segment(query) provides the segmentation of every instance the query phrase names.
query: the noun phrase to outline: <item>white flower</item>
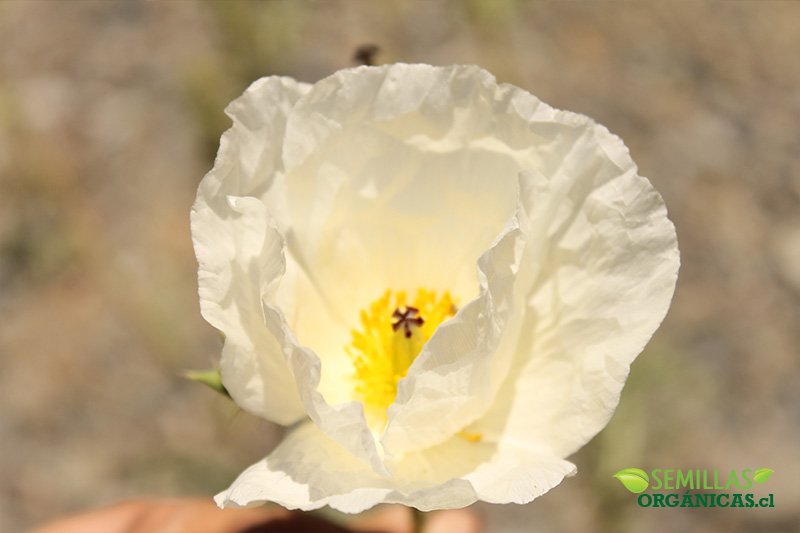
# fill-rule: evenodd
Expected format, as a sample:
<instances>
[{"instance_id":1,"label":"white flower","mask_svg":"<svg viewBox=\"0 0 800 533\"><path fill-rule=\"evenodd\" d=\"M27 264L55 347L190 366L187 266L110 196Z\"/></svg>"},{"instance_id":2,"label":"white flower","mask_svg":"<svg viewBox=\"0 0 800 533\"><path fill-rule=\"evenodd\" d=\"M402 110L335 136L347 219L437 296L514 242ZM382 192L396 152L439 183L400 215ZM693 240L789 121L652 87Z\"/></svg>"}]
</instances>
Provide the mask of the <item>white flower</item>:
<instances>
[{"instance_id":1,"label":"white flower","mask_svg":"<svg viewBox=\"0 0 800 533\"><path fill-rule=\"evenodd\" d=\"M497 82L489 73L471 66L396 65L345 69L311 86L278 76L259 80L226 109L234 124L223 136L214 168L203 180L191 215L203 317L226 335L220 366L225 387L241 408L293 429L269 456L247 469L216 501L222 506L245 506L267 501L306 510L328 505L346 512L359 512L381 502L398 502L425 510L465 506L475 501L528 503L576 471L566 459L605 426L617 404L630 365L664 317L673 293L679 261L675 233L660 196L638 172L622 142L588 117L553 109L521 89Z\"/></svg>"}]
</instances>

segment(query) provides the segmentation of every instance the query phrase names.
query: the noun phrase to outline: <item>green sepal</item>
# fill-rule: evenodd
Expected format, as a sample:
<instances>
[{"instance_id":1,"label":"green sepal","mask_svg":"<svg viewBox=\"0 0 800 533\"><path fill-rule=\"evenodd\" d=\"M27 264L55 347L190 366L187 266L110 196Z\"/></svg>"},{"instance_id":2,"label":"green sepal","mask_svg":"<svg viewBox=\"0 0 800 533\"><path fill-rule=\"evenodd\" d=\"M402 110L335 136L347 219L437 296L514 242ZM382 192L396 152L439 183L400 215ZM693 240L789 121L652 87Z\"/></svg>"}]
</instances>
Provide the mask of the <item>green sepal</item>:
<instances>
[{"instance_id":1,"label":"green sepal","mask_svg":"<svg viewBox=\"0 0 800 533\"><path fill-rule=\"evenodd\" d=\"M187 371L183 373L183 377L190 380L204 384L213 390L229 398L230 398L230 395L222 383L221 376L219 369L210 369L212 370L194 371Z\"/></svg>"}]
</instances>

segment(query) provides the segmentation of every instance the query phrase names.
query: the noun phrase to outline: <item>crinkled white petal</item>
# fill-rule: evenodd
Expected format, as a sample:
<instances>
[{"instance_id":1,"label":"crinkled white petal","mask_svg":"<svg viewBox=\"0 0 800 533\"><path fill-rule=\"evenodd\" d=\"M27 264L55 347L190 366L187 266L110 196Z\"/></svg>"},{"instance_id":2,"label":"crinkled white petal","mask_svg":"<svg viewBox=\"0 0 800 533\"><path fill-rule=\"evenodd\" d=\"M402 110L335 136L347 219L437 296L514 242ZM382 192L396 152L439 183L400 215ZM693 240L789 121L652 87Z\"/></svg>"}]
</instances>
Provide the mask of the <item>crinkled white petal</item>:
<instances>
[{"instance_id":1,"label":"crinkled white petal","mask_svg":"<svg viewBox=\"0 0 800 533\"><path fill-rule=\"evenodd\" d=\"M282 239L276 230L269 226L265 206L257 199L229 196L224 202L198 200L191 214L195 248L199 261L199 293L203 317L226 335L220 366L224 385L234 399L242 408L278 423L289 424L303 417L304 413L294 381L279 344L267 329L261 307L261 296L267 292L283 271Z\"/></svg>"},{"instance_id":2,"label":"crinkled white petal","mask_svg":"<svg viewBox=\"0 0 800 533\"><path fill-rule=\"evenodd\" d=\"M389 408L389 420L381 442L388 453L399 454L426 448L444 441L481 416L491 403L508 363L506 355L512 352L496 353L514 311L514 283L527 236L520 226L520 219L526 215L521 209L509 222L494 244L478 261L481 295L458 311L456 316L439 327L409 370L408 376L399 382L396 400Z\"/></svg>"},{"instance_id":3,"label":"crinkled white petal","mask_svg":"<svg viewBox=\"0 0 800 533\"><path fill-rule=\"evenodd\" d=\"M596 157L570 157L540 192L550 213L538 223L546 229L546 245L539 248L537 260L539 270L527 295L523 332L516 348L514 367L493 406L480 423L470 428L492 438L499 437L546 445L563 457L576 451L606 425L616 406L631 364L666 315L675 287L679 258L674 227L667 218L662 199L645 178L639 177L623 143L601 126L595 126L582 137L574 149Z\"/></svg>"},{"instance_id":4,"label":"crinkled white petal","mask_svg":"<svg viewBox=\"0 0 800 533\"><path fill-rule=\"evenodd\" d=\"M228 267L236 284L200 268L201 300L210 306L222 304L225 308L219 328L227 334L221 364L223 382L233 398L241 407L280 423L287 424L307 415L353 454L372 466L378 472L386 473L375 441L366 423L361 404L353 401L331 406L317 390L320 377L320 360L312 350L300 346L291 331L281 310L268 303L283 273L283 237L270 223L264 204L256 198L229 197L227 201L233 215L223 227L229 232L225 238L236 253ZM216 291L205 297L207 287L218 288L217 283L228 289L222 296ZM202 235L209 236L209 231L202 231Z\"/></svg>"},{"instance_id":5,"label":"crinkled white petal","mask_svg":"<svg viewBox=\"0 0 800 533\"><path fill-rule=\"evenodd\" d=\"M214 167L201 182L192 212L192 235L199 266L198 280L201 308L204 318L226 335L221 364L224 384L238 404L249 411L279 423L289 424L303 417L304 413L291 373L280 349L268 332L264 323L260 298L273 289L284 268L281 238L271 224L280 214L276 182L280 181L282 141L287 116L297 100L310 87L288 78L272 77L257 81L225 110L233 120L233 126L223 135ZM260 201L242 197L259 197Z\"/></svg>"},{"instance_id":6,"label":"crinkled white petal","mask_svg":"<svg viewBox=\"0 0 800 533\"><path fill-rule=\"evenodd\" d=\"M361 512L379 503L400 503L426 510L463 507L479 500L497 503L526 503L543 494L576 471L573 465L546 451L516 447L509 444L472 443L457 437L436 447L409 455L393 465L394 474L389 477L379 476L310 423L296 429L265 459L251 466L236 479L229 489L217 495L216 500L221 507L240 507L257 505L267 501L276 502L290 509L312 510L327 505L344 512L355 513Z\"/></svg>"},{"instance_id":7,"label":"crinkled white petal","mask_svg":"<svg viewBox=\"0 0 800 533\"><path fill-rule=\"evenodd\" d=\"M321 373L321 363L319 357L310 349L300 346L287 324L280 310L265 304L264 309L268 326L282 348L285 355L290 364L304 408L311 419L323 431L356 457L372 467L374 471L383 474L387 472L375 440L367 424L362 404L354 401L331 405L318 390Z\"/></svg>"},{"instance_id":8,"label":"crinkled white petal","mask_svg":"<svg viewBox=\"0 0 800 533\"><path fill-rule=\"evenodd\" d=\"M549 180L535 171L523 171L518 176L520 193L517 209L495 246L482 256L479 265L482 293L469 307L439 328L410 370L408 377L399 383L397 401L390 407L390 420L382 442L390 453L426 448L441 441L483 417L492 405L499 388L504 382L516 355L521 329L525 322L526 296L533 282L541 273L542 266L539 260L547 243L546 228L557 206L550 201ZM501 435L493 435L496 441Z\"/></svg>"},{"instance_id":9,"label":"crinkled white petal","mask_svg":"<svg viewBox=\"0 0 800 533\"><path fill-rule=\"evenodd\" d=\"M256 81L238 98L229 104L225 111L233 121L232 127L223 135L214 168L204 179L202 185L217 198L224 195L251 196L261 199L281 233L285 232L290 218L286 211L284 172L282 154L288 117L298 100L311 89L311 85L299 82L287 77L266 77Z\"/></svg>"}]
</instances>

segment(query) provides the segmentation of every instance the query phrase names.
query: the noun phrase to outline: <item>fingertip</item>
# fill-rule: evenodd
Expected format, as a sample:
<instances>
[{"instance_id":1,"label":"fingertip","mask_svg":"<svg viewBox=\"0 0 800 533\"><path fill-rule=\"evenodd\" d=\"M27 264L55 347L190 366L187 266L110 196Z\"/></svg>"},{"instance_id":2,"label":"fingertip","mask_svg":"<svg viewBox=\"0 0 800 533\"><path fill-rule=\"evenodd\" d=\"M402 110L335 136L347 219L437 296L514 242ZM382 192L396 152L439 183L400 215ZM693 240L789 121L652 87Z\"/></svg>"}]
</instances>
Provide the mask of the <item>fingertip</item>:
<instances>
[{"instance_id":1,"label":"fingertip","mask_svg":"<svg viewBox=\"0 0 800 533\"><path fill-rule=\"evenodd\" d=\"M426 520L423 533L481 533L483 530L482 521L478 513L471 509L465 508L466 509L447 510L431 513Z\"/></svg>"},{"instance_id":2,"label":"fingertip","mask_svg":"<svg viewBox=\"0 0 800 533\"><path fill-rule=\"evenodd\" d=\"M379 531L382 533L412 533L414 530L413 518L410 509L402 505L389 504L383 505L371 511L360 517L349 525L349 528L356 532L370 532Z\"/></svg>"}]
</instances>

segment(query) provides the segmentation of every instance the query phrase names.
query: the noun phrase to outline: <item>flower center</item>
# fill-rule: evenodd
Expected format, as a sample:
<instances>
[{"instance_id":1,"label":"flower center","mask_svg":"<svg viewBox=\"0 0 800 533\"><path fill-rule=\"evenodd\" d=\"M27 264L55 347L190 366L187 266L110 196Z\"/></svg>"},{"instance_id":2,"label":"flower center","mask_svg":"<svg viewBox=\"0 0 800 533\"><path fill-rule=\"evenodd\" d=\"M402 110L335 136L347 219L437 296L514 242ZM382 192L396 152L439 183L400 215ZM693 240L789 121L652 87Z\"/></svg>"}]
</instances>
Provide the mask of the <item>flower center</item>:
<instances>
[{"instance_id":1,"label":"flower center","mask_svg":"<svg viewBox=\"0 0 800 533\"><path fill-rule=\"evenodd\" d=\"M387 409L396 397L398 383L407 373L410 366L441 323L454 315L457 309L448 291L438 295L433 291L418 289L410 304L406 292L388 290L360 313L360 330L351 331L352 340L346 351L352 360L355 371L353 375L355 397L363 403L368 422L372 428L383 428L387 418Z\"/></svg>"}]
</instances>

